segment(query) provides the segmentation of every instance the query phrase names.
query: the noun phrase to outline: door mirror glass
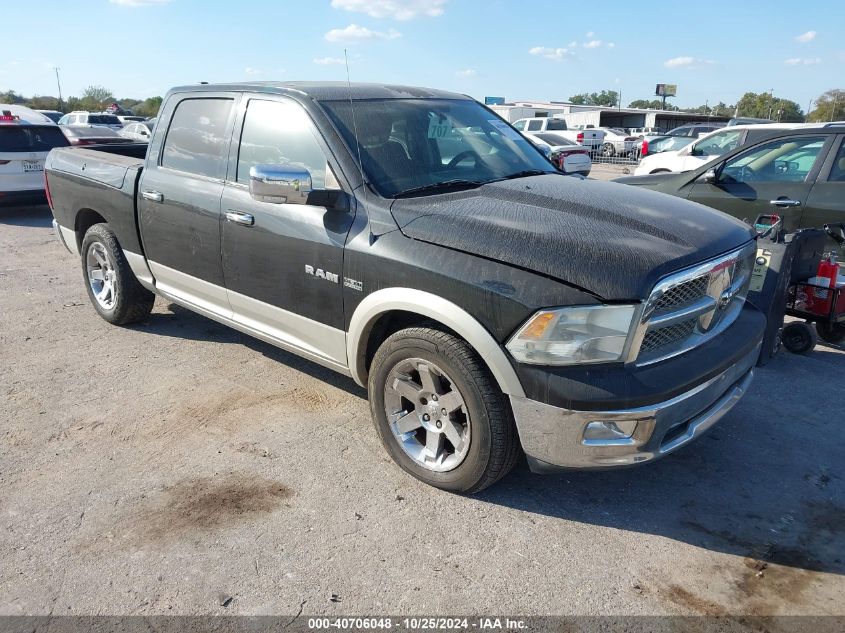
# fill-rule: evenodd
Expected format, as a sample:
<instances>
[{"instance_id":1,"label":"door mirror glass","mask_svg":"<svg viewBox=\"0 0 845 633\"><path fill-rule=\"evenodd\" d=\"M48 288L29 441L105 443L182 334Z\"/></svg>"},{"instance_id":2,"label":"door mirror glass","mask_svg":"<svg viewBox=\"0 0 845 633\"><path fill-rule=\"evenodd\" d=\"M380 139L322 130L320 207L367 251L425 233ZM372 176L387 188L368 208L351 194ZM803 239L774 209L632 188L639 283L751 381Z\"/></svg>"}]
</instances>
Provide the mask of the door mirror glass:
<instances>
[{"instance_id":1,"label":"door mirror glass","mask_svg":"<svg viewBox=\"0 0 845 633\"><path fill-rule=\"evenodd\" d=\"M251 197L258 201L279 204L305 204L312 189L312 181L309 171L300 167L285 164L275 165L262 164L252 166L249 171L249 189Z\"/></svg>"}]
</instances>

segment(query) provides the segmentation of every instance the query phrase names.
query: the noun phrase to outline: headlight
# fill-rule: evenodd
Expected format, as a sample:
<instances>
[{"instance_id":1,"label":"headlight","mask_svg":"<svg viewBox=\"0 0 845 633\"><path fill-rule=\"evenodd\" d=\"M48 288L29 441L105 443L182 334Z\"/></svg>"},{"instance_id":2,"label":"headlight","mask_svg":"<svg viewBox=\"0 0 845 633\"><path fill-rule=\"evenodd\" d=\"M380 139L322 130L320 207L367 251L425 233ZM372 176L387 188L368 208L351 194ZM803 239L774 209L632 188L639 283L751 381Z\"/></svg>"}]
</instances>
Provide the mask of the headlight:
<instances>
[{"instance_id":1,"label":"headlight","mask_svg":"<svg viewBox=\"0 0 845 633\"><path fill-rule=\"evenodd\" d=\"M530 364L559 365L586 363L611 362L621 360L636 309L634 305L600 305L592 306L572 307L539 311L511 338L506 347L517 361Z\"/></svg>"}]
</instances>

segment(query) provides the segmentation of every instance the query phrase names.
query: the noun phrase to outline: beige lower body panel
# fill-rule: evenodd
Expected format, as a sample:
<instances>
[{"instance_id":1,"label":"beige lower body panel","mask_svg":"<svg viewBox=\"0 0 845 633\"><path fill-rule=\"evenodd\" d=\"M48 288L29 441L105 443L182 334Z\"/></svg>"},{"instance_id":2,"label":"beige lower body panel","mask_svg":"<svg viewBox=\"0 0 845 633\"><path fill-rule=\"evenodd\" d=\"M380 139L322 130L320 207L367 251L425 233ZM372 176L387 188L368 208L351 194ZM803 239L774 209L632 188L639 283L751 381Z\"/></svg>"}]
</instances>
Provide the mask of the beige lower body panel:
<instances>
[{"instance_id":1,"label":"beige lower body panel","mask_svg":"<svg viewBox=\"0 0 845 633\"><path fill-rule=\"evenodd\" d=\"M149 261L149 269L154 277L156 292L180 305L269 343L345 374L349 375L346 354L346 332L226 289L154 262Z\"/></svg>"}]
</instances>

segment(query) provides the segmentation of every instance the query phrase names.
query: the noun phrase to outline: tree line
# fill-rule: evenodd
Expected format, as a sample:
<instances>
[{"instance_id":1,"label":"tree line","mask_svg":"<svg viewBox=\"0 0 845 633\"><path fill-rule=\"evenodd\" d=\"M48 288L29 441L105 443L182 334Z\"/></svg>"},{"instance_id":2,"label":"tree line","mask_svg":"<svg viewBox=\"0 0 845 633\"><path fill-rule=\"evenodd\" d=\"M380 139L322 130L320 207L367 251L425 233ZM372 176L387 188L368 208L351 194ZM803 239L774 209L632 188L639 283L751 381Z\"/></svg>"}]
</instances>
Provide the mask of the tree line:
<instances>
[{"instance_id":1,"label":"tree line","mask_svg":"<svg viewBox=\"0 0 845 633\"><path fill-rule=\"evenodd\" d=\"M680 108L667 102L665 110L725 117L734 116L771 119L786 122L823 122L839 120L845 120L845 89L832 89L819 96L813 103L815 107L806 115L800 105L794 101L777 97L768 92L757 93L747 92L734 104L729 105L722 102L689 108ZM575 94L568 99L571 103L579 105L592 105L608 107L619 107L620 93L612 90L603 90L598 92ZM663 100L649 99L639 99L629 102L628 108L663 109Z\"/></svg>"},{"instance_id":2,"label":"tree line","mask_svg":"<svg viewBox=\"0 0 845 633\"><path fill-rule=\"evenodd\" d=\"M813 101L815 107L806 115L796 101L775 97L769 92L756 93L747 91L736 104L729 105L722 102L713 105L707 104L691 108L680 108L669 103L664 107L668 110L723 117L735 116L772 119L785 122L822 122L838 120L845 120L845 89L831 89ZM37 110L56 110L67 112L76 110L91 111L102 111L112 103L117 103L123 110L130 110L137 116L156 117L162 102L162 97L154 97L143 100L128 98L116 99L111 91L99 85L87 86L80 97L71 96L61 101L54 96L35 96L26 98L12 90L0 93L0 103L20 104ZM574 104L619 107L620 94L612 89L573 95L568 100ZM663 105L662 99L637 99L628 104L628 108L662 109Z\"/></svg>"},{"instance_id":3,"label":"tree line","mask_svg":"<svg viewBox=\"0 0 845 633\"><path fill-rule=\"evenodd\" d=\"M21 105L37 110L56 110L64 112L79 111L88 111L95 112L102 111L112 103L116 103L124 110L131 111L138 116L153 117L157 115L163 99L159 96L146 99L121 98L117 100L111 90L98 85L93 85L85 88L79 97L71 96L61 100L53 96L39 96L25 97L12 90L0 93L0 103L5 103Z\"/></svg>"}]
</instances>

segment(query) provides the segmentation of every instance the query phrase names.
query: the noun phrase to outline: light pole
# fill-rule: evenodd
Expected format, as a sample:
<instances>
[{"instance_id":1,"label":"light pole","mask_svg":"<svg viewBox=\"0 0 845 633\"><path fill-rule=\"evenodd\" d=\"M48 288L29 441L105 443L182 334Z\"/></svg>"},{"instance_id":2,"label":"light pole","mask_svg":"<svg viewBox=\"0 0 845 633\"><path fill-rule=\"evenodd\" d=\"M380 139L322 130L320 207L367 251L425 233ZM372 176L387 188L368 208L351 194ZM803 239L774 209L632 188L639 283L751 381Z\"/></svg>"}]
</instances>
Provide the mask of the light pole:
<instances>
[{"instance_id":1,"label":"light pole","mask_svg":"<svg viewBox=\"0 0 845 633\"><path fill-rule=\"evenodd\" d=\"M61 110L62 102L61 86L60 83L59 73L60 67L53 67L56 75L58 91L58 109Z\"/></svg>"}]
</instances>

